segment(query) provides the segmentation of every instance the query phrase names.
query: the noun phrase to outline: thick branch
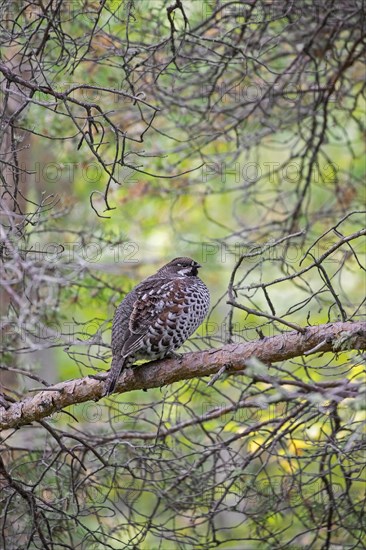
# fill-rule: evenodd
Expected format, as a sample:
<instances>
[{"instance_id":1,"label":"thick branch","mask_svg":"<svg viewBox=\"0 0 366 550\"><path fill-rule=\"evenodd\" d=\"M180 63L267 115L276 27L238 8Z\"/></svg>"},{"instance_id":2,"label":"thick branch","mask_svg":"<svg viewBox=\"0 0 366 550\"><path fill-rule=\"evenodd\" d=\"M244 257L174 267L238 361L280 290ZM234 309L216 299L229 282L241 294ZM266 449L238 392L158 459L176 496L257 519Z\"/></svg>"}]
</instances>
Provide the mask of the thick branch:
<instances>
[{"instance_id":1,"label":"thick branch","mask_svg":"<svg viewBox=\"0 0 366 550\"><path fill-rule=\"evenodd\" d=\"M366 349L366 322L339 322L306 328L304 333L293 331L272 337L253 341L254 342L227 345L222 348L186 354L182 360L173 359L151 362L137 368L126 370L116 388L119 393L164 386L182 380L213 375L226 366L226 371L230 373L244 370L249 360L255 357L264 363L269 364L319 352L338 352L351 349L355 350ZM12 404L8 409L0 408L0 429L14 428L40 420L70 405L100 399L102 394L104 381L86 377L58 384L33 396Z\"/></svg>"}]
</instances>

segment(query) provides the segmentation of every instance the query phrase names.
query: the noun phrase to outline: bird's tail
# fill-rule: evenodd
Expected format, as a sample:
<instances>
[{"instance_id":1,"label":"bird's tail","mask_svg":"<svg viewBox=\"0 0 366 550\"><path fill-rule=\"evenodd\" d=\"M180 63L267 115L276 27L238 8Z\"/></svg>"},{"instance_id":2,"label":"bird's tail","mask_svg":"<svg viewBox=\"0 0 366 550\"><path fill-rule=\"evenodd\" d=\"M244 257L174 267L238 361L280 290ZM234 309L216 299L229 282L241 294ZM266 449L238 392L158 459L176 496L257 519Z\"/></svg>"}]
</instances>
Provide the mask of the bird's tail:
<instances>
[{"instance_id":1,"label":"bird's tail","mask_svg":"<svg viewBox=\"0 0 366 550\"><path fill-rule=\"evenodd\" d=\"M103 396L107 396L111 394L114 390L118 380L124 369L126 358L120 357L118 358L113 358L111 367L108 373L105 383L104 389Z\"/></svg>"}]
</instances>

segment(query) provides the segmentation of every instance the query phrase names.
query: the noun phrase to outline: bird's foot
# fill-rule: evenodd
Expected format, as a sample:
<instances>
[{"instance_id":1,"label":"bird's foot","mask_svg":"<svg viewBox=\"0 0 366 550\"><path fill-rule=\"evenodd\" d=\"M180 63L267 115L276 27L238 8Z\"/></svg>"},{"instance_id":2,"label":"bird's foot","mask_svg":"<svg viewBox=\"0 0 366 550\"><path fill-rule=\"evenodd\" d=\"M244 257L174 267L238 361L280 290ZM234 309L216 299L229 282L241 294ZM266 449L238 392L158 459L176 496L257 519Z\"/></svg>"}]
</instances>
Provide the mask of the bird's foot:
<instances>
[{"instance_id":1,"label":"bird's foot","mask_svg":"<svg viewBox=\"0 0 366 550\"><path fill-rule=\"evenodd\" d=\"M165 356L168 358L179 360L181 362L183 358L183 354L177 353L173 351L171 351Z\"/></svg>"}]
</instances>

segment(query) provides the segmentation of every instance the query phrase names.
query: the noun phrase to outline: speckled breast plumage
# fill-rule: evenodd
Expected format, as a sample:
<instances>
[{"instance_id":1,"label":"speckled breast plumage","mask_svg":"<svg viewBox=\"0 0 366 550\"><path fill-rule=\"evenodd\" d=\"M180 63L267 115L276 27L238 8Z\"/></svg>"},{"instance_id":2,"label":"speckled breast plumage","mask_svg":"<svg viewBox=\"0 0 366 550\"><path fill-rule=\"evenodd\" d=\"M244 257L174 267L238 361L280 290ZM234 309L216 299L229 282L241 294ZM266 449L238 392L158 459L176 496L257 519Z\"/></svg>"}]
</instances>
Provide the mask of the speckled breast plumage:
<instances>
[{"instance_id":1,"label":"speckled breast plumage","mask_svg":"<svg viewBox=\"0 0 366 550\"><path fill-rule=\"evenodd\" d=\"M189 266L180 268L180 264L170 266L179 260L184 260L192 262L191 269L196 275L198 264L192 260L184 258L175 260L139 284L128 294L117 308L113 322L112 331L112 349L113 359L106 394L111 392L122 369L130 366L138 359L160 359L180 348L202 323L208 312L210 300L209 292L205 284L195 275L182 275L186 270L189 274Z\"/></svg>"}]
</instances>

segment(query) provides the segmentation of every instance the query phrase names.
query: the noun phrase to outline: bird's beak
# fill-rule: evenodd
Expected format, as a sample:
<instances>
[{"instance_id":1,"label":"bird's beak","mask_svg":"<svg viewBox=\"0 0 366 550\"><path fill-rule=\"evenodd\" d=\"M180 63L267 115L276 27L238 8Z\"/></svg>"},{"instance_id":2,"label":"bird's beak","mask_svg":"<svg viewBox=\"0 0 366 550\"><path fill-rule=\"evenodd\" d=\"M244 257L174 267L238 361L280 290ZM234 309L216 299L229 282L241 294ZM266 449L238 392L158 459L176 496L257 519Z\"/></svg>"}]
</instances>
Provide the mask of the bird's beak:
<instances>
[{"instance_id":1,"label":"bird's beak","mask_svg":"<svg viewBox=\"0 0 366 550\"><path fill-rule=\"evenodd\" d=\"M197 268L201 268L203 266L201 264L197 263L195 263L195 267Z\"/></svg>"}]
</instances>

